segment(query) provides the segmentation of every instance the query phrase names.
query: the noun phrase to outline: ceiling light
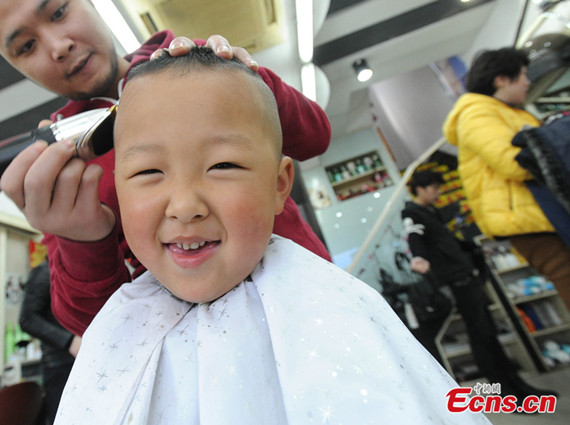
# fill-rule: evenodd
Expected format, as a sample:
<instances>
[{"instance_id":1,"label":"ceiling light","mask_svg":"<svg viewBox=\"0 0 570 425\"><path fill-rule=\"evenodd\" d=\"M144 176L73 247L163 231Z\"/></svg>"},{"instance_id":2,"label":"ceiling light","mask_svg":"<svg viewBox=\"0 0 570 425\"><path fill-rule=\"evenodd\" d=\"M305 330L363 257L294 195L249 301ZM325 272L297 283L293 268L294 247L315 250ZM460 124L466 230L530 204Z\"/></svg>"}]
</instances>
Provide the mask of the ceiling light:
<instances>
[{"instance_id":1,"label":"ceiling light","mask_svg":"<svg viewBox=\"0 0 570 425\"><path fill-rule=\"evenodd\" d=\"M313 29L313 0L296 0L297 31L299 55L302 63L308 63L312 62L313 54L313 42L314 38Z\"/></svg>"},{"instance_id":2,"label":"ceiling light","mask_svg":"<svg viewBox=\"0 0 570 425\"><path fill-rule=\"evenodd\" d=\"M96 9L124 49L127 54L139 48L141 44L117 8L113 3L112 0L94 0L93 3Z\"/></svg>"},{"instance_id":3,"label":"ceiling light","mask_svg":"<svg viewBox=\"0 0 570 425\"><path fill-rule=\"evenodd\" d=\"M307 63L302 65L301 71L301 75L302 93L311 100L316 101L316 82L315 67L313 63Z\"/></svg>"},{"instance_id":4,"label":"ceiling light","mask_svg":"<svg viewBox=\"0 0 570 425\"><path fill-rule=\"evenodd\" d=\"M360 59L352 64L353 67L357 76L358 81L363 82L367 81L372 77L373 73L372 69L369 66L366 60L367 59Z\"/></svg>"}]
</instances>

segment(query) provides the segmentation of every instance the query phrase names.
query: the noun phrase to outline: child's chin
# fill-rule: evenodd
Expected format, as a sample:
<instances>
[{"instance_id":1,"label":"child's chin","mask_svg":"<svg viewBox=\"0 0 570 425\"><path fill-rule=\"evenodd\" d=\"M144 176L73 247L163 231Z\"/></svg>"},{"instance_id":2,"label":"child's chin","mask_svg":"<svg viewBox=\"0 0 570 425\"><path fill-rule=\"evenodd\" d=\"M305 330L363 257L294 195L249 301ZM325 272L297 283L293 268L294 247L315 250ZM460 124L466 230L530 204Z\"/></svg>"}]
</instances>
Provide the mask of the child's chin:
<instances>
[{"instance_id":1,"label":"child's chin","mask_svg":"<svg viewBox=\"0 0 570 425\"><path fill-rule=\"evenodd\" d=\"M179 299L185 301L189 303L202 304L213 302L222 297L235 288L236 284L228 288L230 289L208 292L185 291L183 290L174 290L167 287L170 293Z\"/></svg>"}]
</instances>

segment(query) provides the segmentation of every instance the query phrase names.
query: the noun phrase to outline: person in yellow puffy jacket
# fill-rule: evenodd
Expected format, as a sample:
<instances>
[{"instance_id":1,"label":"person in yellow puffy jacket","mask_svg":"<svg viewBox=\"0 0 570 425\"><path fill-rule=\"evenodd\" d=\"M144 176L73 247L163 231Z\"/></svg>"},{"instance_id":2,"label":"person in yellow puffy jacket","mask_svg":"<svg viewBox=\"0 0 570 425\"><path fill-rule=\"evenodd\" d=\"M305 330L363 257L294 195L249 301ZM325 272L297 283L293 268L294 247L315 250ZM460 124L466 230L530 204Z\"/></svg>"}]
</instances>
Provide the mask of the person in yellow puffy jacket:
<instances>
[{"instance_id":1,"label":"person in yellow puffy jacket","mask_svg":"<svg viewBox=\"0 0 570 425\"><path fill-rule=\"evenodd\" d=\"M540 121L520 107L526 100L530 83L526 75L528 59L522 51L510 47L496 50L487 50L476 57L467 75L466 88L468 92L460 97L448 115L443 125L443 133L449 143L458 147L458 167L468 201L478 227L486 236L494 238L507 237L513 245L527 260L531 265L554 283L566 304L570 308L570 249L558 236L524 182L534 177L514 159L521 149L511 144L513 137L526 126L540 126Z\"/></svg>"}]
</instances>

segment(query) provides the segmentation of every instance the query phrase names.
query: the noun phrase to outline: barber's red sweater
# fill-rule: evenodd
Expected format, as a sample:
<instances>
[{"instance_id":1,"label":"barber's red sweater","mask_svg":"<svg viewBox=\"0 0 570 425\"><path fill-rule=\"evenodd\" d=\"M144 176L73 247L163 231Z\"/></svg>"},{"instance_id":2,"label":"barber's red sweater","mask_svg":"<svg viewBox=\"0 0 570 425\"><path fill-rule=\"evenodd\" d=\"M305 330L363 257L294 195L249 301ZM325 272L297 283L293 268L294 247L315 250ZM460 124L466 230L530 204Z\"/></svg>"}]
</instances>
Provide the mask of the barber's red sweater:
<instances>
[{"instance_id":1,"label":"barber's red sweater","mask_svg":"<svg viewBox=\"0 0 570 425\"><path fill-rule=\"evenodd\" d=\"M116 228L107 238L94 242L76 242L49 234L45 235L43 242L47 245L50 260L52 308L58 320L74 334L81 335L106 301L121 284L132 279L125 260L134 268L133 278L146 270L135 257L128 246L123 233L113 176L114 162L114 150L92 161L102 166L104 172L99 188L100 200L112 209L118 218ZM259 68L259 74L273 92L277 101L283 133L283 153L297 160L303 160L322 154L329 145L331 132L329 122L324 112L319 106L285 83L269 69ZM274 233L289 238L324 258L330 260L329 253L310 227L302 218L294 201L288 197L284 210L275 220ZM131 66L147 60L156 49L168 47L174 36L169 30L154 34L139 50L127 56ZM66 117L91 109L110 106L110 102L103 99L94 99L85 101L71 101L53 115L52 120L58 115Z\"/></svg>"}]
</instances>

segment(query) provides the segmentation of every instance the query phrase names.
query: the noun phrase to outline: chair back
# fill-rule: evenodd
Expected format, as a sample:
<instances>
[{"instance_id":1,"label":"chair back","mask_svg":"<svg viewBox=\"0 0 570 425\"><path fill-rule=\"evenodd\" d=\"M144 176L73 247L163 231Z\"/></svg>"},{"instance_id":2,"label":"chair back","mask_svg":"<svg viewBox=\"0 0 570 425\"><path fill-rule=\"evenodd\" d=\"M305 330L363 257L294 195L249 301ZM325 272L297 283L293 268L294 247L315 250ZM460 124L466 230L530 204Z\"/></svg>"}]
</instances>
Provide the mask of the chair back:
<instances>
[{"instance_id":1,"label":"chair back","mask_svg":"<svg viewBox=\"0 0 570 425\"><path fill-rule=\"evenodd\" d=\"M31 382L23 382L0 389L0 425L36 425L39 417L43 402L43 397L41 388L38 383L30 381Z\"/></svg>"}]
</instances>

